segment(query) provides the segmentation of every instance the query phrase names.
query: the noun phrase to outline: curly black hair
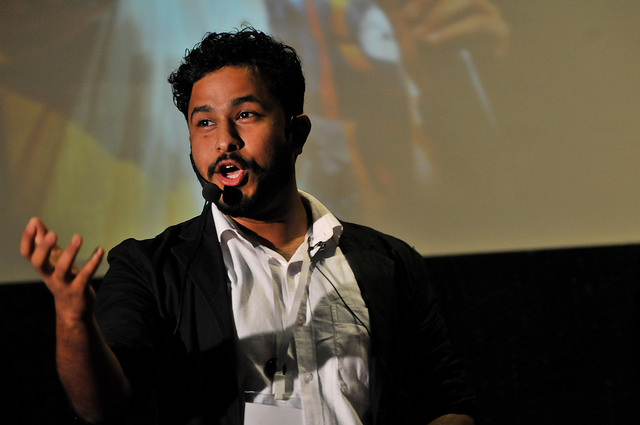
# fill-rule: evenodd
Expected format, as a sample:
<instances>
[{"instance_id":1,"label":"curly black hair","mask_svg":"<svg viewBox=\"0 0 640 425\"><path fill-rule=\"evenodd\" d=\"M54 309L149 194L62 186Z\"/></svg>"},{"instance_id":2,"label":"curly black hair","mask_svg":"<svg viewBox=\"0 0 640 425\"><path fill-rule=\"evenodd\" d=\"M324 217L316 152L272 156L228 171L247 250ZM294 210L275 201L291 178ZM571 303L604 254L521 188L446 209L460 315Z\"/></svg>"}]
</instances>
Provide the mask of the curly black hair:
<instances>
[{"instance_id":1,"label":"curly black hair","mask_svg":"<svg viewBox=\"0 0 640 425\"><path fill-rule=\"evenodd\" d=\"M209 73L226 66L247 66L257 72L273 95L281 102L286 117L296 116L303 112L305 84L301 63L295 49L276 40L270 36L251 27L245 27L234 32L207 33L200 43L196 44L193 49L187 50L181 65L169 76L168 80L172 87L174 103L188 121L188 107L193 84Z\"/></svg>"}]
</instances>

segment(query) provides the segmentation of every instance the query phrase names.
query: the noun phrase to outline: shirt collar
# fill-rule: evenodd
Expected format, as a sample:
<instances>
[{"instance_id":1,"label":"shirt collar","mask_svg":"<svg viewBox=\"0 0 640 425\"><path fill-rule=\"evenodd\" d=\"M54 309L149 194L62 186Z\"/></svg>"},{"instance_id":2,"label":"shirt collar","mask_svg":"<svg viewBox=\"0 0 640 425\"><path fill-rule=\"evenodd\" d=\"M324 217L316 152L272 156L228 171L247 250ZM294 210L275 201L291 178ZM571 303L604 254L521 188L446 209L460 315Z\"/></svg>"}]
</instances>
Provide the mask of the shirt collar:
<instances>
[{"instance_id":1,"label":"shirt collar","mask_svg":"<svg viewBox=\"0 0 640 425\"><path fill-rule=\"evenodd\" d=\"M211 203L211 207L217 235L219 242L223 243L222 242L231 238L234 236L240 237L242 239L246 240L239 227L235 221L231 219L231 217L226 215L219 211L215 204Z\"/></svg>"},{"instance_id":2,"label":"shirt collar","mask_svg":"<svg viewBox=\"0 0 640 425\"><path fill-rule=\"evenodd\" d=\"M342 225L336 217L330 212L328 208L313 196L303 191L298 191L308 206L311 216L311 225L307 232L307 240L310 247L318 246L320 244L325 244L331 246L337 246L343 229Z\"/></svg>"},{"instance_id":3,"label":"shirt collar","mask_svg":"<svg viewBox=\"0 0 640 425\"><path fill-rule=\"evenodd\" d=\"M317 199L311 195L299 189L299 193L308 209L311 215L311 224L307 232L306 239L310 247L322 245L337 246L342 233L343 227L339 220L330 212L328 208ZM219 211L215 204L212 204L212 212L218 239L221 242L234 236L239 237L244 240L248 240L247 239L237 224L231 217L226 215Z\"/></svg>"}]
</instances>

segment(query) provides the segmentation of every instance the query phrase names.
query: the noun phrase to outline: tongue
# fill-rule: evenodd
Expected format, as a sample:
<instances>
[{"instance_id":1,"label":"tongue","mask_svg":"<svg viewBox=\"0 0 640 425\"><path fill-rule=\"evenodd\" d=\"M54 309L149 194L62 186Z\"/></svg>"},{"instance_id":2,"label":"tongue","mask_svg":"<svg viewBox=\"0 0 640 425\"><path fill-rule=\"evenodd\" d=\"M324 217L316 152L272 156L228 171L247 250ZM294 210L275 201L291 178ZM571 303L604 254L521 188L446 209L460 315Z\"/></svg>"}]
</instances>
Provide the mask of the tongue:
<instances>
[{"instance_id":1,"label":"tongue","mask_svg":"<svg viewBox=\"0 0 640 425\"><path fill-rule=\"evenodd\" d=\"M245 171L234 167L229 169L221 174L221 182L226 186L235 186L239 185L242 181L245 173Z\"/></svg>"},{"instance_id":2,"label":"tongue","mask_svg":"<svg viewBox=\"0 0 640 425\"><path fill-rule=\"evenodd\" d=\"M241 176L242 172L241 170L237 170L236 168L236 170L228 172L225 173L225 178L232 179L236 179Z\"/></svg>"}]
</instances>

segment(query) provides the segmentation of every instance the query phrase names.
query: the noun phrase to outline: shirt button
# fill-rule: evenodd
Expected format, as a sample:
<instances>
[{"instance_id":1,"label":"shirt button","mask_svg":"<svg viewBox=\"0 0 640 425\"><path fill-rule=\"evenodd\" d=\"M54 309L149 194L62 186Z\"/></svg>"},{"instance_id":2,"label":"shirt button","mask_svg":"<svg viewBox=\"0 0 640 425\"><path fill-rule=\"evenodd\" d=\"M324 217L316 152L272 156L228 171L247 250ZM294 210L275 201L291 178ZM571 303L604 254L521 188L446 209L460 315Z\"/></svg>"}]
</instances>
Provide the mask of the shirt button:
<instances>
[{"instance_id":1,"label":"shirt button","mask_svg":"<svg viewBox=\"0 0 640 425\"><path fill-rule=\"evenodd\" d=\"M311 382L313 379L313 374L309 372L306 372L303 378L306 383Z\"/></svg>"}]
</instances>

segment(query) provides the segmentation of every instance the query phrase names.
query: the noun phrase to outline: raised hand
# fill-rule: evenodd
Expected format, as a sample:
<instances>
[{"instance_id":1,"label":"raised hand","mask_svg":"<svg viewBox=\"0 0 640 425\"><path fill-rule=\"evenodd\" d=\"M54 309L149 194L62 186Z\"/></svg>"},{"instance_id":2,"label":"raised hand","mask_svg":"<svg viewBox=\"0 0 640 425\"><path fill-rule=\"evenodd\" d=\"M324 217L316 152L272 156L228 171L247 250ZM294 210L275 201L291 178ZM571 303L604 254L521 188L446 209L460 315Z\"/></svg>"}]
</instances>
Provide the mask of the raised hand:
<instances>
[{"instance_id":1,"label":"raised hand","mask_svg":"<svg viewBox=\"0 0 640 425\"><path fill-rule=\"evenodd\" d=\"M500 11L490 0L409 0L403 3L399 3L394 0L380 0L379 3L388 15L393 25L401 49L404 53L405 59L414 55L419 56L424 49L445 47L453 44L462 45L480 40L487 44L494 55L499 57L507 52L509 37L509 28Z\"/></svg>"},{"instance_id":2,"label":"raised hand","mask_svg":"<svg viewBox=\"0 0 640 425\"><path fill-rule=\"evenodd\" d=\"M73 264L83 241L79 235L74 235L68 245L64 250L57 245L57 235L47 229L40 219L32 218L26 226L21 239L20 252L35 268L54 297L56 316L56 356L58 372L63 385L77 413L89 422L99 422L117 414L129 404L132 398L130 385L117 359L106 343L101 333L93 312L95 292L89 283L104 254L103 248L98 248L80 269Z\"/></svg>"},{"instance_id":3,"label":"raised hand","mask_svg":"<svg viewBox=\"0 0 640 425\"><path fill-rule=\"evenodd\" d=\"M91 315L95 294L89 282L99 265L104 255L104 250L100 248L96 249L84 266L79 269L75 264L75 260L82 243L82 238L78 235L74 235L68 245L64 250L57 245L57 235L48 229L40 219L34 217L27 224L22 236L20 246L20 252L35 268L54 297L57 316L61 319L72 321L86 319Z\"/></svg>"}]
</instances>

